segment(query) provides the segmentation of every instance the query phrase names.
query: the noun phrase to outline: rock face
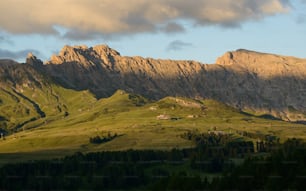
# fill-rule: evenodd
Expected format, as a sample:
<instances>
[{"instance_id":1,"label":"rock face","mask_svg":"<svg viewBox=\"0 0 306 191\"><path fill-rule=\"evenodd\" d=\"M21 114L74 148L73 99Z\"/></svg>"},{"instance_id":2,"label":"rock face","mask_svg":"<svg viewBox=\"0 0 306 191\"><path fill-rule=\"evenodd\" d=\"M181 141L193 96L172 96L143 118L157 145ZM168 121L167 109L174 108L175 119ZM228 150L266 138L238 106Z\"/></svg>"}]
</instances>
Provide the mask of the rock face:
<instances>
[{"instance_id":1,"label":"rock face","mask_svg":"<svg viewBox=\"0 0 306 191\"><path fill-rule=\"evenodd\" d=\"M306 60L290 57L267 54L244 50L239 50L232 52L228 52L217 60L217 64L223 67L227 74L225 87L224 88L229 96L221 98L223 101L229 104L245 110L251 110L258 113L268 113L286 120L301 121L305 119L306 103L305 97L306 95Z\"/></svg>"},{"instance_id":2,"label":"rock face","mask_svg":"<svg viewBox=\"0 0 306 191\"><path fill-rule=\"evenodd\" d=\"M245 50L239 50L225 53L222 57L218 58L216 64L203 64L193 61L184 61L162 60L138 57L126 57L122 56L116 51L105 45L100 45L95 47L77 46L65 46L57 56L52 56L50 61L46 62L42 67L39 60L35 61L33 56L27 62L36 68L48 75L54 80L65 87L80 90L88 89L95 94L98 98L112 95L118 89L122 89L126 91L143 95L150 98L157 99L167 96L183 96L195 98L212 98L230 105L245 111L260 114L269 114L286 120L297 121L302 121L306 119L306 59L302 59L261 53Z\"/></svg>"},{"instance_id":3,"label":"rock face","mask_svg":"<svg viewBox=\"0 0 306 191\"><path fill-rule=\"evenodd\" d=\"M52 77L56 81L66 87L80 90L87 89L91 90L98 98L112 95L116 90L121 89L125 90L129 92L138 93L155 99L170 95L182 95L190 97L196 95L197 91L189 84L188 80L197 80L198 77L193 75L202 71L204 65L193 61L180 61L162 60L146 59L139 57L123 57L116 51L104 45L101 45L90 48L77 46L73 47L65 46L60 52L58 56L52 56L51 60L44 65L44 72Z\"/></svg>"}]
</instances>

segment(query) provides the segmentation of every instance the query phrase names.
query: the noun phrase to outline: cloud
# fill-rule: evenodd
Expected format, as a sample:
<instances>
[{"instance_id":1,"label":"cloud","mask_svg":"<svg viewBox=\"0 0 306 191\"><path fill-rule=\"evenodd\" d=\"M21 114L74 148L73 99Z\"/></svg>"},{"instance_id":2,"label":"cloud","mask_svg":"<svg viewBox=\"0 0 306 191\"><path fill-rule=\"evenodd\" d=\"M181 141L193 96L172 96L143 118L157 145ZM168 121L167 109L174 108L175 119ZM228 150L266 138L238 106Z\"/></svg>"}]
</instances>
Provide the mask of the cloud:
<instances>
[{"instance_id":1,"label":"cloud","mask_svg":"<svg viewBox=\"0 0 306 191\"><path fill-rule=\"evenodd\" d=\"M0 45L2 43L11 44L12 46L13 43L7 36L0 34Z\"/></svg>"},{"instance_id":2,"label":"cloud","mask_svg":"<svg viewBox=\"0 0 306 191\"><path fill-rule=\"evenodd\" d=\"M305 4L306 4L306 0L300 0L300 2L304 3Z\"/></svg>"},{"instance_id":3,"label":"cloud","mask_svg":"<svg viewBox=\"0 0 306 191\"><path fill-rule=\"evenodd\" d=\"M266 16L287 12L289 8L289 4L288 0L239 0L235 1L227 0L137 0L89 0L54 0L50 1L44 0L29 0L25 1L17 0L10 0L8 1L0 1L0 13L6 17L0 17L0 30L13 34L40 34L59 35L60 33L55 26L59 26L67 29L66 38L79 38L83 39L95 37L97 35L107 36L159 32L169 33L176 32L183 32L184 28L179 21L189 21L195 26L217 25L224 26L239 26L240 23L250 20L260 19Z\"/></svg>"},{"instance_id":4,"label":"cloud","mask_svg":"<svg viewBox=\"0 0 306 191\"><path fill-rule=\"evenodd\" d=\"M27 56L28 53L32 52L34 55L41 56L41 53L39 51L31 49L27 49L19 51L13 51L5 49L0 48L0 58L13 59L18 60L23 59L25 60Z\"/></svg>"},{"instance_id":5,"label":"cloud","mask_svg":"<svg viewBox=\"0 0 306 191\"><path fill-rule=\"evenodd\" d=\"M183 49L189 47L193 46L192 43L184 42L179 40L175 40L175 41L170 42L167 47L166 50L169 51L178 51Z\"/></svg>"},{"instance_id":6,"label":"cloud","mask_svg":"<svg viewBox=\"0 0 306 191\"><path fill-rule=\"evenodd\" d=\"M170 22L168 23L164 26L161 28L161 31L168 33L177 33L184 32L185 30L185 28L181 25L175 22Z\"/></svg>"},{"instance_id":7,"label":"cloud","mask_svg":"<svg viewBox=\"0 0 306 191\"><path fill-rule=\"evenodd\" d=\"M306 22L306 17L305 10L306 0L302 0L298 1L301 3L299 4L297 4L293 7L299 11L297 11L298 13L296 17L296 22L299 24L305 24Z\"/></svg>"},{"instance_id":8,"label":"cloud","mask_svg":"<svg viewBox=\"0 0 306 191\"><path fill-rule=\"evenodd\" d=\"M67 31L62 37L67 39L76 40L91 40L95 39L99 37L99 33L91 32L80 31L77 29L73 30L72 28L71 30L67 30Z\"/></svg>"},{"instance_id":9,"label":"cloud","mask_svg":"<svg viewBox=\"0 0 306 191\"><path fill-rule=\"evenodd\" d=\"M297 20L296 18L298 24L301 24L306 23L306 14L301 14L297 16Z\"/></svg>"},{"instance_id":10,"label":"cloud","mask_svg":"<svg viewBox=\"0 0 306 191\"><path fill-rule=\"evenodd\" d=\"M0 36L0 44L3 43L7 43L7 39L3 36Z\"/></svg>"}]
</instances>

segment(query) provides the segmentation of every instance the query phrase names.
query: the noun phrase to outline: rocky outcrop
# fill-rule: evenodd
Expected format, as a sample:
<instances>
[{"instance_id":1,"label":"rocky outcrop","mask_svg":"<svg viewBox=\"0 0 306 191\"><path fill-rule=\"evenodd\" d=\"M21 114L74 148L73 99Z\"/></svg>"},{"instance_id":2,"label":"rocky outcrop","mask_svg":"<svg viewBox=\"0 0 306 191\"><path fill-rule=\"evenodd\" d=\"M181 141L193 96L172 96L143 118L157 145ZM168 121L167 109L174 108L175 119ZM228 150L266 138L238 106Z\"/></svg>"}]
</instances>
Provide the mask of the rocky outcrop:
<instances>
[{"instance_id":1,"label":"rocky outcrop","mask_svg":"<svg viewBox=\"0 0 306 191\"><path fill-rule=\"evenodd\" d=\"M140 94L150 98L157 99L167 96L183 96L195 98L212 98L245 111L252 112L259 114L269 114L287 120L293 120L300 121L305 120L306 106L305 98L306 94L306 60L290 57L261 53L245 50L239 50L225 53L222 57L218 58L216 64L204 64L194 61L181 61L165 60L137 57L130 57L122 56L116 51L105 45L94 46L96 47L76 46L65 46L57 56L52 56L50 61L47 61L42 67L45 74L49 75L58 83L66 87L81 90L88 89L95 94L98 98L110 96L118 89L122 89L128 92Z\"/></svg>"},{"instance_id":2,"label":"rocky outcrop","mask_svg":"<svg viewBox=\"0 0 306 191\"><path fill-rule=\"evenodd\" d=\"M36 68L41 68L43 66L43 62L34 55L32 54L34 53L28 53L26 60L26 63Z\"/></svg>"}]
</instances>

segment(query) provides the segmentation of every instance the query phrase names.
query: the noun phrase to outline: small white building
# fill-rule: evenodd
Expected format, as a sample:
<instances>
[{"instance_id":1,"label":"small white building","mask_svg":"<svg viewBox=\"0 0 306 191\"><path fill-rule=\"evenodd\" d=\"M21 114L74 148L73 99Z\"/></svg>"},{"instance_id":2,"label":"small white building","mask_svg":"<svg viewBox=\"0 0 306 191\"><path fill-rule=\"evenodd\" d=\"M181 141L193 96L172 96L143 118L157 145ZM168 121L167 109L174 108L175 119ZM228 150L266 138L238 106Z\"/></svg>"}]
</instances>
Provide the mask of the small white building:
<instances>
[{"instance_id":1,"label":"small white building","mask_svg":"<svg viewBox=\"0 0 306 191\"><path fill-rule=\"evenodd\" d=\"M165 114L160 114L162 115L158 115L157 118L159 120L168 120L172 118L170 116Z\"/></svg>"}]
</instances>

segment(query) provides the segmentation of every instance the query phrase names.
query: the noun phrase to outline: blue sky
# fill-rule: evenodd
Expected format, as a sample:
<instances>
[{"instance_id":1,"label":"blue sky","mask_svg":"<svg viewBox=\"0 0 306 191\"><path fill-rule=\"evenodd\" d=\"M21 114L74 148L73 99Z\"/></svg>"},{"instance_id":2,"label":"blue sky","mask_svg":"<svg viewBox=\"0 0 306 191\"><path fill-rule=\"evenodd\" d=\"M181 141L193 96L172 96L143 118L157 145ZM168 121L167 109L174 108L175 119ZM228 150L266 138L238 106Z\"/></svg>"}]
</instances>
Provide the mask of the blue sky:
<instances>
[{"instance_id":1,"label":"blue sky","mask_svg":"<svg viewBox=\"0 0 306 191\"><path fill-rule=\"evenodd\" d=\"M216 59L227 51L243 48L258 51L306 58L306 0L181 0L55 0L51 1L43 0L0 0L0 11L2 15L0 19L0 58L11 58L23 62L28 52L32 52L42 60L48 60L52 54L57 54L64 45L81 45L94 46L98 44L107 44L121 53L121 55L184 60L195 60L205 63L214 63Z\"/></svg>"}]
</instances>

